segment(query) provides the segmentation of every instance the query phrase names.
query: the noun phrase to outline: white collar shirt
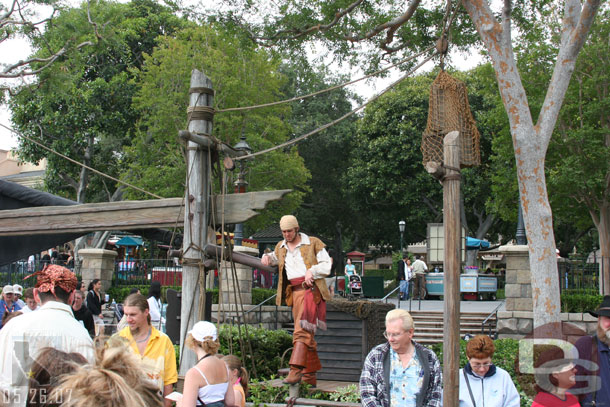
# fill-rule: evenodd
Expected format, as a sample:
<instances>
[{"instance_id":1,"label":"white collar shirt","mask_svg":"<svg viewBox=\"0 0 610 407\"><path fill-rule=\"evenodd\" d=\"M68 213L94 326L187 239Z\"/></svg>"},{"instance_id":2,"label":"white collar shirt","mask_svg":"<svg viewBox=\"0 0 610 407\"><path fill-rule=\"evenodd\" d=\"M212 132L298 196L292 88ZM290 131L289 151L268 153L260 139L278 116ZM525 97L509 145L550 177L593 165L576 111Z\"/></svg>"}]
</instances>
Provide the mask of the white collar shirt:
<instances>
[{"instance_id":1,"label":"white collar shirt","mask_svg":"<svg viewBox=\"0 0 610 407\"><path fill-rule=\"evenodd\" d=\"M286 240L283 241L280 247L286 247L287 251L284 266L288 280L306 276L307 269L300 250L301 246L311 244L310 238L305 233L300 233L301 238L299 243L292 252L286 243ZM324 248L317 253L316 257L318 264L312 266L311 268L314 279L324 278L328 276L332 265L330 257Z\"/></svg>"},{"instance_id":2,"label":"white collar shirt","mask_svg":"<svg viewBox=\"0 0 610 407\"><path fill-rule=\"evenodd\" d=\"M55 301L48 301L35 312L26 313L11 320L7 326L0 330L0 395L4 406L21 407L26 405L28 386L28 375L33 361L41 349L45 347L52 347L65 352L77 352L84 356L90 363L94 363L94 345L87 331L74 317L70 305Z\"/></svg>"}]
</instances>

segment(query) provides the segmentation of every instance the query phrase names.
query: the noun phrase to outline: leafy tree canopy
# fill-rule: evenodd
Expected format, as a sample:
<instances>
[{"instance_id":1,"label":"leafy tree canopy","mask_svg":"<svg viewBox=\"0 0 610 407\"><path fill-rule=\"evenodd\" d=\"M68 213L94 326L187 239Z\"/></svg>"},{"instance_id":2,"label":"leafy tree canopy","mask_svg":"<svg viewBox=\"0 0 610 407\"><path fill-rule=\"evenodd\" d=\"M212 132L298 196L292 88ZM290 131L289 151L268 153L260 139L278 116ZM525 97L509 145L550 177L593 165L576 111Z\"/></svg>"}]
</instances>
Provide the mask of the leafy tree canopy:
<instances>
[{"instance_id":1,"label":"leafy tree canopy","mask_svg":"<svg viewBox=\"0 0 610 407\"><path fill-rule=\"evenodd\" d=\"M22 133L65 155L115 177L121 172L120 160L122 148L130 143L128 135L137 119L137 113L131 106L131 100L136 89L130 70L139 67L143 54L152 52L157 35L174 31L186 23L174 15L173 10L148 0L137 0L127 4L102 1L91 4L85 3L78 8L65 10L48 25L44 35L34 41L35 55L43 57L58 44L71 40L82 41L98 36L95 46L81 48L39 73L35 84L22 89L10 102L14 123ZM117 188L114 182L84 170L79 166L46 151L29 141L21 139L18 154L26 161L37 162L46 157L48 161L45 183L48 190L84 202L105 201L111 199ZM97 21L97 34L91 33L91 21Z\"/></svg>"},{"instance_id":2,"label":"leafy tree canopy","mask_svg":"<svg viewBox=\"0 0 610 407\"><path fill-rule=\"evenodd\" d=\"M183 149L178 140L178 131L186 128L189 83L192 69L203 71L211 80L215 91L214 106L218 111L225 108L256 105L284 99L281 89L286 80L279 70L280 60L266 51L258 50L252 43L212 25L187 28L173 37L166 36L159 41L159 45L151 54L144 57L145 61L141 69L137 71L138 92L133 100L140 118L132 137L132 145L126 149L125 161L129 168L122 178L167 197L183 195L186 172ZM291 189L295 191L280 202L273 203L259 216L248 222L249 230L255 230L279 219L280 214L294 211L308 190L306 183L310 176L295 148L286 151L278 150L258 157L247 163L249 190ZM243 134L251 148L256 151L274 146L288 139L291 133L287 121L292 113L288 105L235 112L219 112L215 114L213 136L234 146ZM238 174L234 173L228 184L228 192L232 191L232 182ZM130 197L141 197L138 193L129 191Z\"/></svg>"}]
</instances>

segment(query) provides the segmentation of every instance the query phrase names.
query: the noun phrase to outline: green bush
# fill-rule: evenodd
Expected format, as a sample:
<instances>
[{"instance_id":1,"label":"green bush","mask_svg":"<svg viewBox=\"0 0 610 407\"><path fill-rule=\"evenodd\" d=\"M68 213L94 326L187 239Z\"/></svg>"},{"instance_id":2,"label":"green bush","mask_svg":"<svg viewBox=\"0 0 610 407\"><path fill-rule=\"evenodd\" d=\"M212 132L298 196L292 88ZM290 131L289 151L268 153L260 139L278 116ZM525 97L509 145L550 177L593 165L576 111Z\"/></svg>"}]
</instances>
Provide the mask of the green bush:
<instances>
[{"instance_id":1,"label":"green bush","mask_svg":"<svg viewBox=\"0 0 610 407\"><path fill-rule=\"evenodd\" d=\"M138 288L144 296L148 296L148 293L150 285L120 285L118 286L113 286L108 289L106 293L118 303L122 303L129 294L130 290L133 288ZM276 293L275 289L252 288L252 300L253 304L258 304ZM166 291L170 288L181 292L182 286L162 286L162 301L166 303ZM213 297L212 304L218 304L219 293L218 289L207 290ZM272 301L267 304L273 305L276 304Z\"/></svg>"},{"instance_id":2,"label":"green bush","mask_svg":"<svg viewBox=\"0 0 610 407\"><path fill-rule=\"evenodd\" d=\"M496 299L498 300L507 298L505 296L505 289L501 288L503 289L498 289L496 293Z\"/></svg>"},{"instance_id":3,"label":"green bush","mask_svg":"<svg viewBox=\"0 0 610 407\"><path fill-rule=\"evenodd\" d=\"M292 338L291 334L283 330L267 330L263 328L258 328L250 326L247 327L248 336L246 336L246 327L241 326L241 336L247 356L244 361L244 365L252 377L260 379L267 378L276 375L281 363L281 358L285 351L292 347ZM233 354L241 358L242 354L240 343L240 336L237 326L222 325L220 329L219 339L221 346L219 352L223 354ZM247 338L249 338L252 348L251 354L247 346ZM283 362L286 367L291 353L287 353L286 358ZM253 360L257 372L252 372L252 364Z\"/></svg>"},{"instance_id":4,"label":"green bush","mask_svg":"<svg viewBox=\"0 0 610 407\"><path fill-rule=\"evenodd\" d=\"M597 294L577 292L565 290L561 295L561 312L572 313L582 313L597 309L601 303L603 299L602 295Z\"/></svg>"},{"instance_id":5,"label":"green bush","mask_svg":"<svg viewBox=\"0 0 610 407\"><path fill-rule=\"evenodd\" d=\"M122 303L129 294L132 288L136 288L140 289L141 294L148 297L148 292L151 285L121 285L117 286L111 286L106 292L109 296L111 300L114 299L118 303ZM181 292L181 286L162 286L161 293L163 303L166 302L166 291L169 289L173 289Z\"/></svg>"},{"instance_id":6,"label":"green bush","mask_svg":"<svg viewBox=\"0 0 610 407\"><path fill-rule=\"evenodd\" d=\"M388 269L373 269L371 270L365 270L365 276L369 277L376 276L381 276L386 280L396 280L397 274L396 270Z\"/></svg>"},{"instance_id":7,"label":"green bush","mask_svg":"<svg viewBox=\"0 0 610 407\"><path fill-rule=\"evenodd\" d=\"M256 288L252 288L252 304L256 305L259 304L268 298L274 295L277 291L274 289ZM264 305L275 305L275 300L271 300Z\"/></svg>"},{"instance_id":8,"label":"green bush","mask_svg":"<svg viewBox=\"0 0 610 407\"><path fill-rule=\"evenodd\" d=\"M254 406L264 406L267 404L286 404L285 400L289 397L289 386L285 385L277 387L266 381L258 381L256 379L249 383L248 390L249 393L245 401L254 403ZM332 393L328 393L316 390L312 390L310 385L300 382L299 394L308 394L306 398L321 400L331 400L330 395Z\"/></svg>"}]
</instances>

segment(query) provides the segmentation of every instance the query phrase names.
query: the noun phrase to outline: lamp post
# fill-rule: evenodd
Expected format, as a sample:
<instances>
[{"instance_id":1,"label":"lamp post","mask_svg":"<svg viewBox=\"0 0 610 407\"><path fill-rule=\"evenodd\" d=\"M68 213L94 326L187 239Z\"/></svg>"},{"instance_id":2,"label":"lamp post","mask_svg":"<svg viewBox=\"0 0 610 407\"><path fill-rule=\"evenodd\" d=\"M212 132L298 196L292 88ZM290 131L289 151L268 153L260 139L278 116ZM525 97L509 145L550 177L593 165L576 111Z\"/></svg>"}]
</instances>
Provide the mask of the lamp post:
<instances>
[{"instance_id":1,"label":"lamp post","mask_svg":"<svg viewBox=\"0 0 610 407\"><path fill-rule=\"evenodd\" d=\"M239 160L239 170L238 177L234 184L235 188L234 192L237 194L246 192L246 188L249 183L245 180L246 168L246 160ZM252 151L252 149L246 141L246 137L242 134L238 143L234 147L235 150L242 151L249 155ZM235 225L234 240L234 244L237 246L242 244L243 234L243 223L238 223Z\"/></svg>"},{"instance_id":2,"label":"lamp post","mask_svg":"<svg viewBox=\"0 0 610 407\"><path fill-rule=\"evenodd\" d=\"M406 223L404 220L400 220L398 224L400 233L400 249L401 257L403 254L403 240Z\"/></svg>"}]
</instances>

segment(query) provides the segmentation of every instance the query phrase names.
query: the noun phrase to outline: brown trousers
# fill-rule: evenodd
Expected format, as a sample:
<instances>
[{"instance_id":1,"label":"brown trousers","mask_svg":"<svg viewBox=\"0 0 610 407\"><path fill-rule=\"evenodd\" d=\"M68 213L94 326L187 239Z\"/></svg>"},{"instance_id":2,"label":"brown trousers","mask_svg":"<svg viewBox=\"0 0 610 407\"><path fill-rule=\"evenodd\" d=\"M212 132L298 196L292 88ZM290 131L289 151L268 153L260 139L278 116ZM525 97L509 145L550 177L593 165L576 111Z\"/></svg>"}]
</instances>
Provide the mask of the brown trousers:
<instances>
[{"instance_id":1,"label":"brown trousers","mask_svg":"<svg viewBox=\"0 0 610 407\"><path fill-rule=\"evenodd\" d=\"M303 329L300 324L301 317L303 313L304 309L304 300L305 290L301 290L297 291L292 291L292 298L293 302L292 307L292 311L294 323L293 343L298 342L302 342L306 344L310 349L316 349L317 345L314 338L314 334Z\"/></svg>"}]
</instances>

